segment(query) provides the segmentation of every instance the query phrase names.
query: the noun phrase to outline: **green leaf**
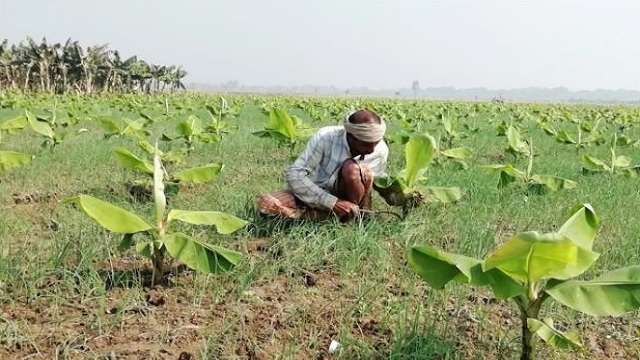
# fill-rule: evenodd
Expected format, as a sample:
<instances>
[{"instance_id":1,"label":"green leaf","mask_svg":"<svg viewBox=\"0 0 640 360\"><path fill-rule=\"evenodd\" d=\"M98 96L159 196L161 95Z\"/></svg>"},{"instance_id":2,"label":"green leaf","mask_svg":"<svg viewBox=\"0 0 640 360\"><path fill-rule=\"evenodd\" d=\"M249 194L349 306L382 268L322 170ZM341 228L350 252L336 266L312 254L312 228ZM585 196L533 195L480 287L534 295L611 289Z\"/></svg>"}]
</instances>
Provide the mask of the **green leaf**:
<instances>
[{"instance_id":1,"label":"green leaf","mask_svg":"<svg viewBox=\"0 0 640 360\"><path fill-rule=\"evenodd\" d=\"M273 108L269 110L270 121L265 127L266 130L272 130L284 136L285 138L290 139L296 138L298 134L296 130L295 120L285 111L281 109Z\"/></svg>"},{"instance_id":2,"label":"green leaf","mask_svg":"<svg viewBox=\"0 0 640 360\"><path fill-rule=\"evenodd\" d=\"M577 141L570 136L565 130L561 130L557 133L557 137L556 138L558 142L572 144L577 144Z\"/></svg>"},{"instance_id":3,"label":"green leaf","mask_svg":"<svg viewBox=\"0 0 640 360\"><path fill-rule=\"evenodd\" d=\"M462 197L462 192L460 188L454 187L426 187L425 190L427 201L437 202L444 203L449 203L457 201Z\"/></svg>"},{"instance_id":4,"label":"green leaf","mask_svg":"<svg viewBox=\"0 0 640 360\"><path fill-rule=\"evenodd\" d=\"M219 233L224 234L229 234L243 227L247 224L247 221L241 219L229 214L215 211L188 211L171 209L167 217L168 222L175 220L177 220L192 224L201 225L214 225Z\"/></svg>"},{"instance_id":5,"label":"green leaf","mask_svg":"<svg viewBox=\"0 0 640 360\"><path fill-rule=\"evenodd\" d=\"M376 190L385 200L389 205L396 206L403 206L406 201L406 197L405 192L407 191L406 187L402 184L401 180L395 177L391 176L384 176L382 177L378 177L374 179L374 183L377 189Z\"/></svg>"},{"instance_id":6,"label":"green leaf","mask_svg":"<svg viewBox=\"0 0 640 360\"><path fill-rule=\"evenodd\" d=\"M452 124L448 118L443 118L442 121L444 128L447 133L447 134L452 135L454 131L453 130Z\"/></svg>"},{"instance_id":7,"label":"green leaf","mask_svg":"<svg viewBox=\"0 0 640 360\"><path fill-rule=\"evenodd\" d=\"M526 178L526 174L511 165L493 164L495 165L486 165L480 166L493 172L499 172L500 175L499 180L497 187L500 188L504 187L513 182L517 181L524 182Z\"/></svg>"},{"instance_id":8,"label":"green leaf","mask_svg":"<svg viewBox=\"0 0 640 360\"><path fill-rule=\"evenodd\" d=\"M123 120L127 125L122 130L122 134L128 135L132 134L136 134L141 130L142 130L146 122L142 119L140 119L133 121L129 119L125 118Z\"/></svg>"},{"instance_id":9,"label":"green leaf","mask_svg":"<svg viewBox=\"0 0 640 360\"><path fill-rule=\"evenodd\" d=\"M427 169L434 156L436 145L435 139L432 136L424 134L412 135L405 146L405 156L406 166L403 174L406 182L405 185L410 189L414 187L416 180L420 178Z\"/></svg>"},{"instance_id":10,"label":"green leaf","mask_svg":"<svg viewBox=\"0 0 640 360\"><path fill-rule=\"evenodd\" d=\"M631 161L631 159L625 156L620 156L616 157L613 163L614 166L617 167L626 167L630 165Z\"/></svg>"},{"instance_id":11,"label":"green leaf","mask_svg":"<svg viewBox=\"0 0 640 360\"><path fill-rule=\"evenodd\" d=\"M428 283L428 285L436 289L442 289L449 281L454 280L464 283L469 283L473 285L482 286L489 285L498 299L505 299L518 295L526 291L523 287L504 273L497 269L492 269L486 272L482 271L481 261L470 257L440 251L425 245L416 245L411 248L408 255L409 267Z\"/></svg>"},{"instance_id":12,"label":"green leaf","mask_svg":"<svg viewBox=\"0 0 640 360\"><path fill-rule=\"evenodd\" d=\"M628 312L640 309L640 264L611 271L590 281L579 281L575 280L562 282L544 290L557 301L575 310L594 316L618 316Z\"/></svg>"},{"instance_id":13,"label":"green leaf","mask_svg":"<svg viewBox=\"0 0 640 360\"><path fill-rule=\"evenodd\" d=\"M176 127L177 133L184 137L195 135L202 133L203 129L201 125L201 120L192 114L187 120L179 123Z\"/></svg>"},{"instance_id":14,"label":"green leaf","mask_svg":"<svg viewBox=\"0 0 640 360\"><path fill-rule=\"evenodd\" d=\"M111 231L117 233L130 234L150 230L152 227L138 216L124 209L88 195L78 195L63 202L73 202L80 206L83 211L102 226Z\"/></svg>"},{"instance_id":15,"label":"green leaf","mask_svg":"<svg viewBox=\"0 0 640 360\"><path fill-rule=\"evenodd\" d=\"M4 172L5 171L11 168L16 167L27 165L31 160L31 156L28 154L18 152L8 151L0 151L0 171Z\"/></svg>"},{"instance_id":16,"label":"green leaf","mask_svg":"<svg viewBox=\"0 0 640 360\"><path fill-rule=\"evenodd\" d=\"M590 204L582 204L562 226L557 232L567 237L579 246L591 250L593 242L597 233L599 226L599 219Z\"/></svg>"},{"instance_id":17,"label":"green leaf","mask_svg":"<svg viewBox=\"0 0 640 360\"><path fill-rule=\"evenodd\" d=\"M117 247L118 251L122 252L127 250L129 248L134 245L133 237L134 233L130 233L128 234L124 234L124 235L121 241L118 245Z\"/></svg>"},{"instance_id":18,"label":"green leaf","mask_svg":"<svg viewBox=\"0 0 640 360\"><path fill-rule=\"evenodd\" d=\"M109 119L101 119L97 122L103 129L107 134L115 134L120 133L121 130L119 125L115 122Z\"/></svg>"},{"instance_id":19,"label":"green leaf","mask_svg":"<svg viewBox=\"0 0 640 360\"><path fill-rule=\"evenodd\" d=\"M173 175L174 178L182 181L186 181L196 183L204 183L209 181L215 178L220 172L223 168L223 164L218 164L212 163L200 167L196 167L178 172Z\"/></svg>"},{"instance_id":20,"label":"green leaf","mask_svg":"<svg viewBox=\"0 0 640 360\"><path fill-rule=\"evenodd\" d=\"M526 142L521 140L521 136L519 132L513 125L509 125L506 134L508 141L509 146L509 150L517 153L528 154L529 148Z\"/></svg>"},{"instance_id":21,"label":"green leaf","mask_svg":"<svg viewBox=\"0 0 640 360\"><path fill-rule=\"evenodd\" d=\"M11 132L14 130L17 130L22 129L26 126L28 122L26 117L24 116L20 116L13 119L8 120L1 123L0 124L0 130L4 131Z\"/></svg>"},{"instance_id":22,"label":"green leaf","mask_svg":"<svg viewBox=\"0 0 640 360\"><path fill-rule=\"evenodd\" d=\"M443 289L448 282L457 278L464 282L469 282L471 275L470 267L480 262L479 260L461 255L453 254L440 251L426 245L416 245L411 248L408 255L408 262L411 269L415 272L430 286L436 289Z\"/></svg>"},{"instance_id":23,"label":"green leaf","mask_svg":"<svg viewBox=\"0 0 640 360\"><path fill-rule=\"evenodd\" d=\"M241 259L241 254L232 250L209 244L199 241L185 234L179 233L174 233L166 236L162 239L163 243L170 255L182 261L189 267L199 271L217 274L227 272L237 265Z\"/></svg>"},{"instance_id":24,"label":"green leaf","mask_svg":"<svg viewBox=\"0 0 640 360\"><path fill-rule=\"evenodd\" d=\"M598 159L587 155L583 155L582 158L582 162L584 167L590 170L601 171L610 171L611 169L606 163L601 160Z\"/></svg>"},{"instance_id":25,"label":"green leaf","mask_svg":"<svg viewBox=\"0 0 640 360\"><path fill-rule=\"evenodd\" d=\"M464 159L468 158L472 155L472 151L470 148L464 147L460 147L458 148L454 148L445 150L441 152L441 154L450 158L459 159Z\"/></svg>"},{"instance_id":26,"label":"green leaf","mask_svg":"<svg viewBox=\"0 0 640 360\"><path fill-rule=\"evenodd\" d=\"M137 242L136 245L136 251L140 254L148 258L152 258L153 254L154 254L156 242L154 241L143 241L141 242Z\"/></svg>"},{"instance_id":27,"label":"green leaf","mask_svg":"<svg viewBox=\"0 0 640 360\"><path fill-rule=\"evenodd\" d=\"M532 318L527 318L527 327L545 342L556 347L563 349L578 349L582 347L577 335L564 333L554 328L553 321L549 318L545 319L542 321Z\"/></svg>"},{"instance_id":28,"label":"green leaf","mask_svg":"<svg viewBox=\"0 0 640 360\"><path fill-rule=\"evenodd\" d=\"M115 149L115 154L118 161L122 166L126 168L135 169L147 174L153 174L153 166L146 161L139 158L135 155L126 149L122 148Z\"/></svg>"},{"instance_id":29,"label":"green leaf","mask_svg":"<svg viewBox=\"0 0 640 360\"><path fill-rule=\"evenodd\" d=\"M558 279L567 279L581 274L593 264L597 258L598 254L577 245L567 237L557 233L540 234L534 231L517 234L492 253L482 264L485 271L496 267L512 277L524 283L534 284L543 279L553 278Z\"/></svg>"},{"instance_id":30,"label":"green leaf","mask_svg":"<svg viewBox=\"0 0 640 360\"><path fill-rule=\"evenodd\" d=\"M32 113L25 109L25 113L29 124L32 129L39 134L49 138L53 139L54 133L49 124L45 122L38 120Z\"/></svg>"},{"instance_id":31,"label":"green leaf","mask_svg":"<svg viewBox=\"0 0 640 360\"><path fill-rule=\"evenodd\" d=\"M556 191L564 189L571 189L577 187L577 183L575 181L549 175L533 175L531 178L532 182L536 184L540 184L544 186L551 191Z\"/></svg>"},{"instance_id":32,"label":"green leaf","mask_svg":"<svg viewBox=\"0 0 640 360\"><path fill-rule=\"evenodd\" d=\"M138 142L138 145L142 150L151 155L154 154L155 150L153 146L147 140L143 138L139 138L137 144ZM162 157L162 152L160 152L160 153Z\"/></svg>"}]
</instances>

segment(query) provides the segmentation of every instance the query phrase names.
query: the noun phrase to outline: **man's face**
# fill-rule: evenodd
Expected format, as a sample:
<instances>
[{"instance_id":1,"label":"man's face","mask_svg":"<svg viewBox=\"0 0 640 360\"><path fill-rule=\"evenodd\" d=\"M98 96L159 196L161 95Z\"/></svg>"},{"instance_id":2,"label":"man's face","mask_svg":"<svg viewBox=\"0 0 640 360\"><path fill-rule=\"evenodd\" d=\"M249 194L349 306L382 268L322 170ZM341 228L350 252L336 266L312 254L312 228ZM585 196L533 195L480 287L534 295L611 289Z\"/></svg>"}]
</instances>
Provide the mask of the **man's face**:
<instances>
[{"instance_id":1,"label":"man's face","mask_svg":"<svg viewBox=\"0 0 640 360\"><path fill-rule=\"evenodd\" d=\"M352 157L370 154L372 153L379 142L380 141L371 143L369 142L364 142L357 139L351 134L347 132L347 140Z\"/></svg>"}]
</instances>

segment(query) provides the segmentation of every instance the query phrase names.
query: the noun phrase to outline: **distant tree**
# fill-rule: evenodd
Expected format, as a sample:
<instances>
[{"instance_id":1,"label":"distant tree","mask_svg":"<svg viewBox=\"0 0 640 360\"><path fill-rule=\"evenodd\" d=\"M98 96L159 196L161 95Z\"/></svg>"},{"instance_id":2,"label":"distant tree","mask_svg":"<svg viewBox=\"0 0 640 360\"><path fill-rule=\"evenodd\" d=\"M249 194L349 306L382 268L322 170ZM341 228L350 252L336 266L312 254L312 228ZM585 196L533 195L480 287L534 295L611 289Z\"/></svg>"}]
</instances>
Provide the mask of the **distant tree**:
<instances>
[{"instance_id":1,"label":"distant tree","mask_svg":"<svg viewBox=\"0 0 640 360\"><path fill-rule=\"evenodd\" d=\"M412 90L415 98L416 97L417 97L420 91L420 85L418 80L414 80L412 84Z\"/></svg>"},{"instance_id":2,"label":"distant tree","mask_svg":"<svg viewBox=\"0 0 640 360\"><path fill-rule=\"evenodd\" d=\"M118 51L109 50L107 45L97 45L84 48L76 41L69 39L63 44L58 43L50 44L44 37L40 43L28 36L25 41L11 46L6 38L0 44L0 90L10 89L27 92L46 92L65 93L75 91L83 93L151 91L177 90L185 88L182 80L188 73L180 67L150 64L133 56L123 61Z\"/></svg>"}]
</instances>

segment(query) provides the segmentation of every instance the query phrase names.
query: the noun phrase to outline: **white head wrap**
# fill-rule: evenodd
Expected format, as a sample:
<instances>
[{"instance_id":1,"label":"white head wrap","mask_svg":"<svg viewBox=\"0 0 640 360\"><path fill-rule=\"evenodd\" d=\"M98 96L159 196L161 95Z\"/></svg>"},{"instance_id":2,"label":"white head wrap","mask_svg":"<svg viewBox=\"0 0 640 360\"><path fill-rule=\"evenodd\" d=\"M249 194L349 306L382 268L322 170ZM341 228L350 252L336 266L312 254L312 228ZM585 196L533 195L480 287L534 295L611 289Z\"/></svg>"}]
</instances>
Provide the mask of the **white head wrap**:
<instances>
[{"instance_id":1,"label":"white head wrap","mask_svg":"<svg viewBox=\"0 0 640 360\"><path fill-rule=\"evenodd\" d=\"M360 123L356 124L349 122L349 117L356 112L351 112L345 116L344 123L344 127L347 132L351 134L357 139L364 142L372 143L376 142L381 141L386 131L386 123L381 119L381 124L373 123Z\"/></svg>"}]
</instances>

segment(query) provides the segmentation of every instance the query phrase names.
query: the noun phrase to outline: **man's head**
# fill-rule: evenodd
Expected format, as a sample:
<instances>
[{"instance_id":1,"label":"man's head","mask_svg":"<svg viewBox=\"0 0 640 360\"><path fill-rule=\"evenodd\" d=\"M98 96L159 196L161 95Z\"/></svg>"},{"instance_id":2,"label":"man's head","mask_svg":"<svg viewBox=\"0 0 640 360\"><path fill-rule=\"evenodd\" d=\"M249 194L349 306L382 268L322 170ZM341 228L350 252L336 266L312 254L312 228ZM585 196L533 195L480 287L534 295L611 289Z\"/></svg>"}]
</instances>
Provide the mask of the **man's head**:
<instances>
[{"instance_id":1,"label":"man's head","mask_svg":"<svg viewBox=\"0 0 640 360\"><path fill-rule=\"evenodd\" d=\"M372 153L377 145L382 139L386 130L386 125L378 115L369 110L359 110L348 115L345 119L344 126L347 133L347 140L352 156L360 156Z\"/></svg>"}]
</instances>

